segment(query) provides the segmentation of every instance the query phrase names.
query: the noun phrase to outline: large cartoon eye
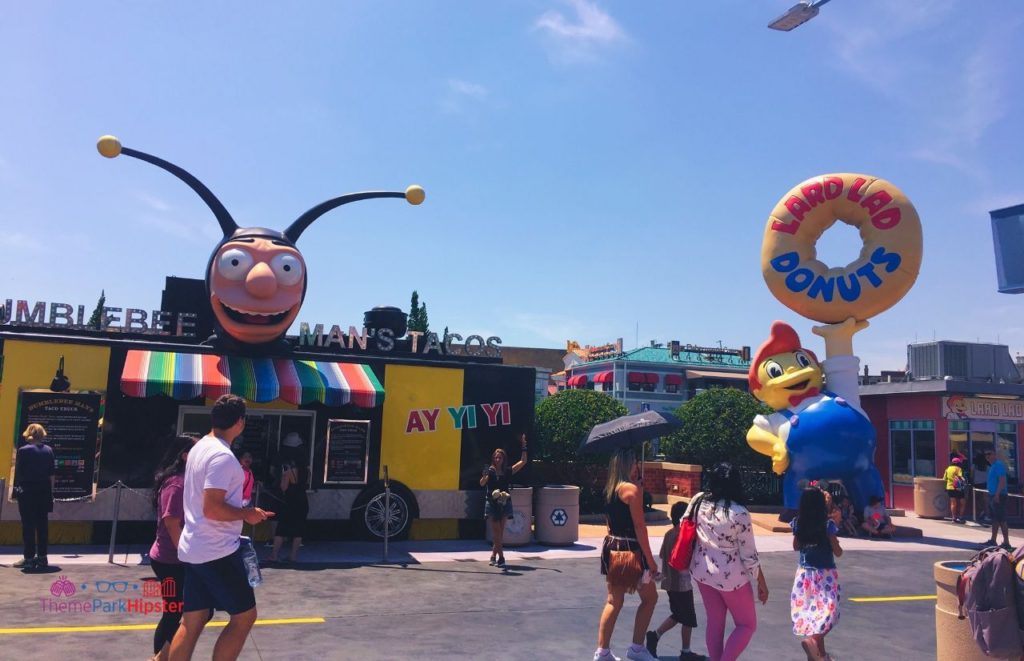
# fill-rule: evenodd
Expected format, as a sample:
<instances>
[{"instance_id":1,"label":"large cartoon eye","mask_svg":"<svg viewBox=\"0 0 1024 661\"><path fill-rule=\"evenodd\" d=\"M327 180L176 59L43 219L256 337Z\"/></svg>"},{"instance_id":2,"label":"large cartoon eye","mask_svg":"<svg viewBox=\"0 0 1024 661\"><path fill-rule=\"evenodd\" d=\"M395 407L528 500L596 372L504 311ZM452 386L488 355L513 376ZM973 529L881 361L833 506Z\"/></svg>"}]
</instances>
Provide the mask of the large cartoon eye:
<instances>
[{"instance_id":1,"label":"large cartoon eye","mask_svg":"<svg viewBox=\"0 0 1024 661\"><path fill-rule=\"evenodd\" d=\"M773 361L768 361L765 366L765 371L768 376L773 379L779 377L783 376L784 372L783 368L777 363Z\"/></svg>"},{"instance_id":2,"label":"large cartoon eye","mask_svg":"<svg viewBox=\"0 0 1024 661\"><path fill-rule=\"evenodd\" d=\"M303 275L303 269L301 261L294 255L289 253L283 253L272 258L270 265L279 283L288 286L295 285L302 281Z\"/></svg>"},{"instance_id":3,"label":"large cartoon eye","mask_svg":"<svg viewBox=\"0 0 1024 661\"><path fill-rule=\"evenodd\" d=\"M797 351L795 354L796 362L802 367L809 367L811 363L809 357L802 352Z\"/></svg>"},{"instance_id":4,"label":"large cartoon eye","mask_svg":"<svg viewBox=\"0 0 1024 661\"><path fill-rule=\"evenodd\" d=\"M230 280L241 280L245 278L254 263L253 257L246 251L236 248L232 248L225 251L218 257L217 264L217 269L222 276Z\"/></svg>"}]
</instances>

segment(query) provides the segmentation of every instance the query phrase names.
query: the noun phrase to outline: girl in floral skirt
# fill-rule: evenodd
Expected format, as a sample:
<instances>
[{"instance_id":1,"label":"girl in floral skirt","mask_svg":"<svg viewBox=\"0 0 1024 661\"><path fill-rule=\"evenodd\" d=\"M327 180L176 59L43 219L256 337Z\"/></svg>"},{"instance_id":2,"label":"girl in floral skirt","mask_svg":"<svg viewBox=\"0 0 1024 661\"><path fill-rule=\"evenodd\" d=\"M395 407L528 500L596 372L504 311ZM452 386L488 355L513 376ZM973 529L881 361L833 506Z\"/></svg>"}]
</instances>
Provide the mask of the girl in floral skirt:
<instances>
[{"instance_id":1,"label":"girl in floral skirt","mask_svg":"<svg viewBox=\"0 0 1024 661\"><path fill-rule=\"evenodd\" d=\"M843 554L838 539L838 528L829 515L825 496L820 489L812 487L802 493L797 517L791 523L794 535L793 548L801 554L791 594L791 612L794 634L803 638L801 642L808 661L828 660L832 658L825 652L824 637L839 621L840 582L834 560Z\"/></svg>"}]
</instances>

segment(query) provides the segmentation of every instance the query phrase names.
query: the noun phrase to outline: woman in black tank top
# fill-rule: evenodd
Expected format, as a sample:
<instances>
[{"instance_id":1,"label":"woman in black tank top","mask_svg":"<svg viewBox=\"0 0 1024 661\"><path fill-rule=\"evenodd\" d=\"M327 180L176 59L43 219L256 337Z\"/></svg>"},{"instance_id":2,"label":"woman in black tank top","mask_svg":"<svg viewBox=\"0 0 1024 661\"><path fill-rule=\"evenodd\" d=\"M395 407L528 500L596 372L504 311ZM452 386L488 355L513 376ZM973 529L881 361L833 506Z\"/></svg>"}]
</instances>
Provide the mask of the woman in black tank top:
<instances>
[{"instance_id":1,"label":"woman in black tank top","mask_svg":"<svg viewBox=\"0 0 1024 661\"><path fill-rule=\"evenodd\" d=\"M484 487L485 501L485 518L491 527L492 537L492 552L489 565L504 567L505 561L503 554L503 537L506 520L513 518L513 508L511 500L511 477L527 465L528 461L526 436L524 432L520 437L521 457L519 462L507 468L507 456L504 449L498 448L492 453L491 464L485 468L479 484Z\"/></svg>"},{"instance_id":2,"label":"woman in black tank top","mask_svg":"<svg viewBox=\"0 0 1024 661\"><path fill-rule=\"evenodd\" d=\"M638 592L641 600L635 619L634 636L629 652L629 659L653 659L644 645L644 636L657 603L657 566L650 547L643 511L643 491L633 481L637 478L638 468L633 450L621 449L611 459L608 471L608 481L605 489L606 503L605 511L608 533L604 540L601 557L601 574L608 576L614 554L618 556L623 552L635 554L643 572L636 585L624 585L610 576L607 580L608 597L601 616L598 633L598 647L594 657L595 661L609 661L614 658L609 648L615 623L623 605L625 593Z\"/></svg>"}]
</instances>

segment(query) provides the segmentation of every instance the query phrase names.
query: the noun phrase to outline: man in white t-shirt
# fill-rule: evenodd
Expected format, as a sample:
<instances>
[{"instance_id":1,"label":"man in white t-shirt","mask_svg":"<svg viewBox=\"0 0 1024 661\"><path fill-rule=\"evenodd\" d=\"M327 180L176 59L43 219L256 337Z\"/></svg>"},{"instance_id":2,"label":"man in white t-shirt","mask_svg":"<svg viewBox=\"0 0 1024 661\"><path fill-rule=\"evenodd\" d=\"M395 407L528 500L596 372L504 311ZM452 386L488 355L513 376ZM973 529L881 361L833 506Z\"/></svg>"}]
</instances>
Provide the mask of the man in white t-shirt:
<instances>
[{"instance_id":1,"label":"man in white t-shirt","mask_svg":"<svg viewBox=\"0 0 1024 661\"><path fill-rule=\"evenodd\" d=\"M239 542L243 522L255 525L274 515L259 508L242 508L243 470L230 449L232 442L244 431L246 404L244 399L235 395L224 395L217 400L211 412L212 430L192 447L186 466L183 495L184 525L178 548L178 556L185 566L183 619L170 648L170 660L188 661L200 636L214 609L227 611L231 618L215 644L213 658L229 660L237 659L257 615L254 592L249 584Z\"/></svg>"}]
</instances>

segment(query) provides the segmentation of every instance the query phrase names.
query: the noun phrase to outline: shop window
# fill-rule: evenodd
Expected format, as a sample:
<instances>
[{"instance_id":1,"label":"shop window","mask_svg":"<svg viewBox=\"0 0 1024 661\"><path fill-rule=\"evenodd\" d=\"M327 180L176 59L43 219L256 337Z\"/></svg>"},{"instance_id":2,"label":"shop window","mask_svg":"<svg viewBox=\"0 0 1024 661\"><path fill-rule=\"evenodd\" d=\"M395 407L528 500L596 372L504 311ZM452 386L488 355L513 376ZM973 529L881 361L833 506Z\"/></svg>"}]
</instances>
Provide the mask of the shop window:
<instances>
[{"instance_id":1,"label":"shop window","mask_svg":"<svg viewBox=\"0 0 1024 661\"><path fill-rule=\"evenodd\" d=\"M645 384L630 382L628 385L628 391L641 391L642 387L646 385Z\"/></svg>"},{"instance_id":2,"label":"shop window","mask_svg":"<svg viewBox=\"0 0 1024 661\"><path fill-rule=\"evenodd\" d=\"M1011 432L1000 431L997 435L997 449L1001 451L1007 465L1008 476L1007 481L1009 485L1016 485L1018 481L1017 440L1016 429Z\"/></svg>"},{"instance_id":3,"label":"shop window","mask_svg":"<svg viewBox=\"0 0 1024 661\"><path fill-rule=\"evenodd\" d=\"M656 384L652 383L643 383L642 386L642 392L655 392Z\"/></svg>"},{"instance_id":4,"label":"shop window","mask_svg":"<svg viewBox=\"0 0 1024 661\"><path fill-rule=\"evenodd\" d=\"M914 477L936 477L935 434L933 421L890 421L891 468L893 484L912 484Z\"/></svg>"},{"instance_id":5,"label":"shop window","mask_svg":"<svg viewBox=\"0 0 1024 661\"><path fill-rule=\"evenodd\" d=\"M673 384L665 384L665 392L674 394L679 392L679 385Z\"/></svg>"}]
</instances>

